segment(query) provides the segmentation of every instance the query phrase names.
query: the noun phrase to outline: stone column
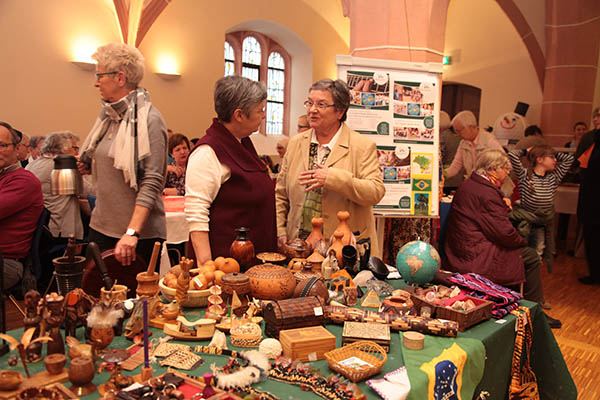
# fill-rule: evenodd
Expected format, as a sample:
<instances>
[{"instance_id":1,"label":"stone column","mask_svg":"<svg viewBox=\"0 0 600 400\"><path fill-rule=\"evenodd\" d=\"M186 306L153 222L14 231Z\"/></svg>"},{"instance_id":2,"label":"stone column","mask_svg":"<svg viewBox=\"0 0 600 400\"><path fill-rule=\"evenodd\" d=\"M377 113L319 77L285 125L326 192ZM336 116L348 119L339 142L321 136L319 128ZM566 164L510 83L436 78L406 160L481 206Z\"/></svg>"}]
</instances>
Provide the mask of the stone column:
<instances>
[{"instance_id":1,"label":"stone column","mask_svg":"<svg viewBox=\"0 0 600 400\"><path fill-rule=\"evenodd\" d=\"M344 15L350 18L350 55L359 57L418 62L441 62L443 56L447 11L449 0L377 0L373 1L363 0L342 0Z\"/></svg>"},{"instance_id":2,"label":"stone column","mask_svg":"<svg viewBox=\"0 0 600 400\"><path fill-rule=\"evenodd\" d=\"M574 123L578 121L590 123L597 72L600 44L600 0L546 0L546 66L543 91L541 126L549 144L555 146L561 146L572 138L572 128Z\"/></svg>"}]
</instances>

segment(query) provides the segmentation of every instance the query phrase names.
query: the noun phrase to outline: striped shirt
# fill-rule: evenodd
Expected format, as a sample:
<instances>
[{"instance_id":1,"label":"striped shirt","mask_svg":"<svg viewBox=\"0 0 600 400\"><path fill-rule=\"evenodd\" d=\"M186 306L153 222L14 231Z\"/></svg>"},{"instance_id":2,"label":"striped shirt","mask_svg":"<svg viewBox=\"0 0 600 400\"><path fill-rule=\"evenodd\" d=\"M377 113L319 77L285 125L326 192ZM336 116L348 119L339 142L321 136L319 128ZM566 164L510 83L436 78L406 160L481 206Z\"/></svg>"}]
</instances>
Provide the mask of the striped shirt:
<instances>
[{"instance_id":1,"label":"striped shirt","mask_svg":"<svg viewBox=\"0 0 600 400\"><path fill-rule=\"evenodd\" d=\"M512 150L508 155L519 182L519 189L521 205L526 211L535 212L539 210L546 210L552 208L556 192L559 185L564 176L568 171L574 160L573 155L566 153L557 153L556 158L558 162L556 168L542 176L538 175L533 171L530 175L528 170L524 168L519 157L526 155L527 150Z\"/></svg>"}]
</instances>

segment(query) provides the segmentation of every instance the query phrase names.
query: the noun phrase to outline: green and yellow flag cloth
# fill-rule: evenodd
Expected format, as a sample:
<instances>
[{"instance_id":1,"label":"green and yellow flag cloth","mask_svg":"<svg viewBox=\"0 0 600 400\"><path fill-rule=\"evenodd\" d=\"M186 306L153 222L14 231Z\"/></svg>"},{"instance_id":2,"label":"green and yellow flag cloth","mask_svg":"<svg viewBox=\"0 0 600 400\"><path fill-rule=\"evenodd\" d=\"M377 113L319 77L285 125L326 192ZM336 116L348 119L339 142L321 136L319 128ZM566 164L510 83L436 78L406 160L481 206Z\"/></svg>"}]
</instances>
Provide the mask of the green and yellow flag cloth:
<instances>
[{"instance_id":1,"label":"green and yellow flag cloth","mask_svg":"<svg viewBox=\"0 0 600 400\"><path fill-rule=\"evenodd\" d=\"M465 338L447 338L425 335L424 349L420 350L409 350L402 346L402 353L411 386L411 390L406 400L472 400L475 390L483 375L486 354L484 345L480 340Z\"/></svg>"}]
</instances>

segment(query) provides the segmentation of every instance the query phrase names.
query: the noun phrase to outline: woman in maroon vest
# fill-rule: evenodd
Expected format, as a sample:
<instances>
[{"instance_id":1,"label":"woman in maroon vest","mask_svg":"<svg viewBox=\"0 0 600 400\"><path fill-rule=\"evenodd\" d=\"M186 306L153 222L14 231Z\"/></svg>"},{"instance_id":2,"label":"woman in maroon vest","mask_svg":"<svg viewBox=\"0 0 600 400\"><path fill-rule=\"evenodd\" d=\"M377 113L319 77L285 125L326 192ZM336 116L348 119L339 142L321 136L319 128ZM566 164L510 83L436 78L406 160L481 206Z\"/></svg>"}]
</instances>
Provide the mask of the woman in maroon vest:
<instances>
[{"instance_id":1,"label":"woman in maroon vest","mask_svg":"<svg viewBox=\"0 0 600 400\"><path fill-rule=\"evenodd\" d=\"M242 226L250 229L249 239L253 242L256 252L276 251L276 233L274 187L266 166L259 158L249 136L258 129L265 116L267 92L262 84L239 76L228 76L218 80L215 86L214 99L217 116L203 138L199 140L190 156L186 176L186 217L189 224L191 241L198 265L220 256L229 257L229 248L236 236L235 229Z\"/></svg>"}]
</instances>

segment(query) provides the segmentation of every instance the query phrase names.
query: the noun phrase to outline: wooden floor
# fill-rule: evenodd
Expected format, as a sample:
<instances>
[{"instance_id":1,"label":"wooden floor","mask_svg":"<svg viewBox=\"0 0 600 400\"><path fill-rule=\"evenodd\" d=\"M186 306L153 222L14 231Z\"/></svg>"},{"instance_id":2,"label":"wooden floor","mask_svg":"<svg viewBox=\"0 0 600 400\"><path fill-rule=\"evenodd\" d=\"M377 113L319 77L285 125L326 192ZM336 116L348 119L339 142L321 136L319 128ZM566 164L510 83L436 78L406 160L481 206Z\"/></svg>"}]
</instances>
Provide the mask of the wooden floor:
<instances>
[{"instance_id":1,"label":"wooden floor","mask_svg":"<svg viewBox=\"0 0 600 400\"><path fill-rule=\"evenodd\" d=\"M570 257L565 252L559 252L554 265L554 271L551 275L542 270L542 278L546 300L552 305L552 310L546 312L551 316L562 321L564 327L553 331L577 387L579 395L578 400L600 400L600 286L586 286L579 283L576 278L586 275L587 267L584 259ZM9 330L22 326L22 316L10 302L7 306L7 324Z\"/></svg>"}]
</instances>

